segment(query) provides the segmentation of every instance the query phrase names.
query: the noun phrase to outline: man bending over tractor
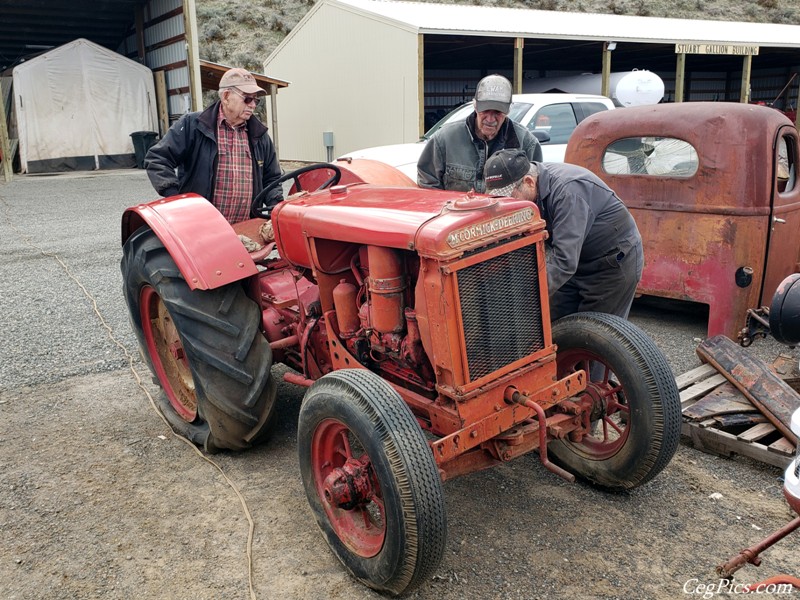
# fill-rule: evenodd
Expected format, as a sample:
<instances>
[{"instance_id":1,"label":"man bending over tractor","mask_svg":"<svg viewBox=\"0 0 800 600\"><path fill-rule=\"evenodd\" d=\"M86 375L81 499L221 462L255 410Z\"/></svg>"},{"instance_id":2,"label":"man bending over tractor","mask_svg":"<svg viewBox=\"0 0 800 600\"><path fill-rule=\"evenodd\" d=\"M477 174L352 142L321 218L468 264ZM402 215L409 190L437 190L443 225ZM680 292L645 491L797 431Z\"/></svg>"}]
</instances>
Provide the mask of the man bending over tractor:
<instances>
[{"instance_id":1,"label":"man bending over tractor","mask_svg":"<svg viewBox=\"0 0 800 600\"><path fill-rule=\"evenodd\" d=\"M603 181L587 169L571 164L530 162L525 153L519 150L501 150L489 158L485 167L487 194L528 200L536 204L545 222L549 237L546 243L548 285L552 320L577 312L596 311L627 318L642 272L644 261L641 236L633 218L625 205Z\"/></svg>"}]
</instances>

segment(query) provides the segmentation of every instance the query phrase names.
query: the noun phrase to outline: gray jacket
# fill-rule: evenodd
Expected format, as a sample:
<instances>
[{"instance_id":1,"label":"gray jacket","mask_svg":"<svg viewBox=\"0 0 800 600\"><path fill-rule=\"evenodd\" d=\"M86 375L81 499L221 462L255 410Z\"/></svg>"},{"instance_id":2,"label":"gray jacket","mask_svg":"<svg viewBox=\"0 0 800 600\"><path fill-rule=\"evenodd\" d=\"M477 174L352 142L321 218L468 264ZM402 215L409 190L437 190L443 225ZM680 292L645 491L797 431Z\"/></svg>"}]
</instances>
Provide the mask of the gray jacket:
<instances>
[{"instance_id":1,"label":"gray jacket","mask_svg":"<svg viewBox=\"0 0 800 600\"><path fill-rule=\"evenodd\" d=\"M538 141L525 127L507 118L496 137L487 143L474 135L476 114L474 112L463 122L452 123L442 127L427 143L419 159L417 183L422 187L468 192L472 189L481 193L485 193L484 166L489 156L502 149L521 148L532 162L540 162L542 158L542 151Z\"/></svg>"},{"instance_id":2,"label":"gray jacket","mask_svg":"<svg viewBox=\"0 0 800 600\"><path fill-rule=\"evenodd\" d=\"M549 233L547 271L550 293L555 292L574 275L592 275L608 268L608 257L621 253L626 254L641 244L641 237L635 222L627 208L611 189L591 171L579 166L563 163L538 163L538 196L536 201Z\"/></svg>"}]
</instances>

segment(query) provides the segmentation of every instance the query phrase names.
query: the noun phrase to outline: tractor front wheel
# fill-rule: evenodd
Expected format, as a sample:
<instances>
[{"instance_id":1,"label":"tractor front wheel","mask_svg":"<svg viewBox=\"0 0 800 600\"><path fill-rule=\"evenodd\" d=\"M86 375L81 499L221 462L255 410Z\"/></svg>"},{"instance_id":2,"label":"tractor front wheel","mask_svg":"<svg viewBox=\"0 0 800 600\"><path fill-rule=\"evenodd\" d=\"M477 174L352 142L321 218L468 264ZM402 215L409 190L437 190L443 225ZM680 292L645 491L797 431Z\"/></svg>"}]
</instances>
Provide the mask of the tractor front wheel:
<instances>
[{"instance_id":1,"label":"tractor front wheel","mask_svg":"<svg viewBox=\"0 0 800 600\"><path fill-rule=\"evenodd\" d=\"M647 482L663 469L677 450L680 436L681 416L679 394L672 372L663 354L646 334L630 322L613 315L587 312L573 314L558 320L553 327L553 339L557 346L558 377L562 377L582 369L589 375L587 387L580 397L581 403L592 408L589 414L590 432L579 440L569 439L552 441L547 447L556 462L570 471L600 486L613 491L631 489Z\"/></svg>"},{"instance_id":2,"label":"tractor front wheel","mask_svg":"<svg viewBox=\"0 0 800 600\"><path fill-rule=\"evenodd\" d=\"M165 393L159 401L162 412L175 431L211 451L224 448L238 450L247 448L265 437L275 407L276 387L270 373L272 357L269 345L259 329L259 309L247 296L239 283L212 290L191 290L164 245L150 229L143 227L133 234L124 245L121 266L131 321L144 357Z\"/></svg>"},{"instance_id":3,"label":"tractor front wheel","mask_svg":"<svg viewBox=\"0 0 800 600\"><path fill-rule=\"evenodd\" d=\"M446 516L441 479L430 448L414 416L395 390L378 376L366 370L342 370L327 374L308 389L300 411L297 437L301 475L309 503L319 526L333 552L353 575L371 588L394 595L407 593L431 577L440 563L446 539Z\"/></svg>"}]
</instances>

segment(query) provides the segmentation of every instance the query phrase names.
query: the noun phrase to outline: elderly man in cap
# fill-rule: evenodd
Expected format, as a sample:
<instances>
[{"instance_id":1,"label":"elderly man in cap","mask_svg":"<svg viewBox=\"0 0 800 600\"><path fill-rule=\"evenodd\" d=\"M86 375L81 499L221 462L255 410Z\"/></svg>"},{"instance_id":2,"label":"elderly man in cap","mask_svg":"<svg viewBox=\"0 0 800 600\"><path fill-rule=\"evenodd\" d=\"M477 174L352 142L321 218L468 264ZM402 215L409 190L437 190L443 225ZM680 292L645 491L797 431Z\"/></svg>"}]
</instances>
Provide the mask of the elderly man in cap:
<instances>
[{"instance_id":1,"label":"elderly man in cap","mask_svg":"<svg viewBox=\"0 0 800 600\"><path fill-rule=\"evenodd\" d=\"M256 195L281 176L281 168L266 126L253 116L253 111L267 92L258 86L252 74L242 68L233 68L224 73L219 83L219 100L203 111L186 114L175 123L161 140L150 149L145 159L145 168L156 191L163 196L194 192L208 199L231 224L250 218L251 204ZM282 191L279 185L265 202L270 208L282 200Z\"/></svg>"},{"instance_id":2,"label":"elderly man in cap","mask_svg":"<svg viewBox=\"0 0 800 600\"><path fill-rule=\"evenodd\" d=\"M627 318L642 272L644 260L640 233L628 209L610 188L594 174L585 168L570 164L530 162L522 151L503 150L491 157L485 167L487 194L527 200L536 204L545 222L549 235L546 245L547 274L552 320L575 312L594 311L612 314Z\"/></svg>"},{"instance_id":3,"label":"elderly man in cap","mask_svg":"<svg viewBox=\"0 0 800 600\"><path fill-rule=\"evenodd\" d=\"M423 150L418 162L418 186L467 192L473 190L481 193L485 191L483 172L488 157L502 149L519 149L532 161L542 161L542 152L538 141L526 128L507 118L512 100L512 86L508 79L495 73L481 79L477 86L473 102L474 111L466 120L447 124L434 134Z\"/></svg>"}]
</instances>

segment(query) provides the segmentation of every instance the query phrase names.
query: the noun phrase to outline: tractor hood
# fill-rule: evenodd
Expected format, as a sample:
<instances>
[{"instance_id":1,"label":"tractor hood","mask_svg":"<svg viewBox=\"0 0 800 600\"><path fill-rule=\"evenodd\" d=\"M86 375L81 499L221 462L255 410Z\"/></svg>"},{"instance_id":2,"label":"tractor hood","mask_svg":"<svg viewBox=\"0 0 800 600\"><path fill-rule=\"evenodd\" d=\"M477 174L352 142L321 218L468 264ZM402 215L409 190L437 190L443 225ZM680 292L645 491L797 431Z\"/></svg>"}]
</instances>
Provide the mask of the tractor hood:
<instances>
[{"instance_id":1,"label":"tractor hood","mask_svg":"<svg viewBox=\"0 0 800 600\"><path fill-rule=\"evenodd\" d=\"M382 246L415 251L423 255L446 258L521 232L538 230L544 227L535 206L528 201L419 188L388 188L368 185L340 186L290 199L278 205L271 214L280 255L296 265L311 267L306 238L326 239L358 244Z\"/></svg>"}]
</instances>

